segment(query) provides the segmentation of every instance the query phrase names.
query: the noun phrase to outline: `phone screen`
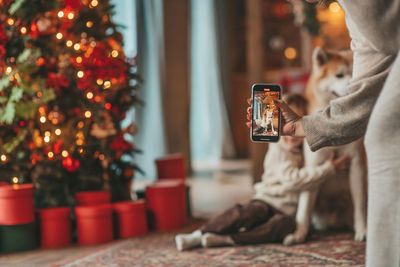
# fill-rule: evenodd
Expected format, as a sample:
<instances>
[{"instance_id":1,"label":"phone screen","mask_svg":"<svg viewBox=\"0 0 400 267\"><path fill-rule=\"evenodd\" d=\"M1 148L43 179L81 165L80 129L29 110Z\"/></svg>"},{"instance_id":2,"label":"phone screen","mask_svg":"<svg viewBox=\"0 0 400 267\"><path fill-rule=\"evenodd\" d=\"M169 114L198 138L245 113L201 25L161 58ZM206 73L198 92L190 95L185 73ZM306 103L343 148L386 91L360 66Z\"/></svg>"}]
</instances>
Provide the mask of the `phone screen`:
<instances>
[{"instance_id":1,"label":"phone screen","mask_svg":"<svg viewBox=\"0 0 400 267\"><path fill-rule=\"evenodd\" d=\"M277 100L281 98L281 91L280 86L276 85L267 85L257 84L253 86L252 98L253 100L253 112L251 137L252 141L271 142L276 142L279 140L280 118L280 109L275 105L274 100Z\"/></svg>"}]
</instances>

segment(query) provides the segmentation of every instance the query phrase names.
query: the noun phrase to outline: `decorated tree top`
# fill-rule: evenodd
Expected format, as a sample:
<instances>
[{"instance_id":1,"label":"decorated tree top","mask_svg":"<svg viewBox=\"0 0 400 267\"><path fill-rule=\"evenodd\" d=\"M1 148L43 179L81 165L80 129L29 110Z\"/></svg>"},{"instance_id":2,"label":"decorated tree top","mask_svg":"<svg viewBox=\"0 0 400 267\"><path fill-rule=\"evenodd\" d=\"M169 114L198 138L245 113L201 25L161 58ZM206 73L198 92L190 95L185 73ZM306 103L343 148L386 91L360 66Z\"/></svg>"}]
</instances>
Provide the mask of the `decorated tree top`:
<instances>
[{"instance_id":1,"label":"decorated tree top","mask_svg":"<svg viewBox=\"0 0 400 267\"><path fill-rule=\"evenodd\" d=\"M133 145L125 140L124 136L136 134L136 125L132 123L123 130L120 125L127 112L136 102L136 78L122 48L122 38L111 18L113 9L108 0L0 0L0 137L0 180L16 183L33 182L36 190L36 206L43 207L73 204L73 195L78 190L111 190L114 200L127 198L126 182L133 176L133 170L137 169L132 160L135 150Z\"/></svg>"}]
</instances>

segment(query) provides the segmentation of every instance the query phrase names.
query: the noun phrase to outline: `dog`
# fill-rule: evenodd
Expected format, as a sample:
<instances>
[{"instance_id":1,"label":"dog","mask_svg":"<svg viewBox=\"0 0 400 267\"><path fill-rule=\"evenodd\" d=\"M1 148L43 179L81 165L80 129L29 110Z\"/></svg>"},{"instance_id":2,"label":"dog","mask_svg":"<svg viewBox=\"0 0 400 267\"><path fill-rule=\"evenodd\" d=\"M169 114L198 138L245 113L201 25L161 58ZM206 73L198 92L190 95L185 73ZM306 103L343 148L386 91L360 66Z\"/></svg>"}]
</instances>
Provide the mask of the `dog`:
<instances>
[{"instance_id":1,"label":"dog","mask_svg":"<svg viewBox=\"0 0 400 267\"><path fill-rule=\"evenodd\" d=\"M264 112L263 113L262 118L258 119L256 119L256 125L260 127L256 132L257 133L261 133L265 132L267 133L270 125L273 135L277 135L277 131L274 129L273 120L273 115L274 111L275 110L266 108Z\"/></svg>"},{"instance_id":2,"label":"dog","mask_svg":"<svg viewBox=\"0 0 400 267\"><path fill-rule=\"evenodd\" d=\"M286 246L304 242L309 230L310 220L315 229L320 230L336 228L353 228L355 232L354 240L362 242L366 239L366 165L363 147L363 140L359 139L349 144L337 147L327 147L314 152L310 150L306 142L304 143L305 166L317 166L326 161L332 153L339 155L347 154L350 158L350 169L346 172L338 173L333 177L328 177L318 190L301 192L296 216L297 227L295 232L286 236L283 242ZM330 100L346 95L346 84L350 81L352 72L352 53L348 51L329 51L317 46L313 52L312 62L313 66L311 75L306 87L306 97L309 103L308 114L312 114L327 107Z\"/></svg>"},{"instance_id":3,"label":"dog","mask_svg":"<svg viewBox=\"0 0 400 267\"><path fill-rule=\"evenodd\" d=\"M268 126L270 126L273 133L274 134L276 135L277 133L274 128L273 123L273 109L266 109L263 115L263 118L261 123L261 127L266 128L268 132Z\"/></svg>"}]
</instances>

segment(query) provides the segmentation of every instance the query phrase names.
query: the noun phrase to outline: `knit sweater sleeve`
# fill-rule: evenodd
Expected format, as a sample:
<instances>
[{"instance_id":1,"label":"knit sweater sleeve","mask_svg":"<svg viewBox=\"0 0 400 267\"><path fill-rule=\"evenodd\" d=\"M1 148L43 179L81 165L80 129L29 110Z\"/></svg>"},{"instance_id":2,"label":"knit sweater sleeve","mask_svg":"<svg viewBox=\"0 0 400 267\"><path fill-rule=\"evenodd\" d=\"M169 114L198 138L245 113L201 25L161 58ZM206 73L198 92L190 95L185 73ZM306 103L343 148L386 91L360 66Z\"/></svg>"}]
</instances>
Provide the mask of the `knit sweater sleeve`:
<instances>
[{"instance_id":1,"label":"knit sweater sleeve","mask_svg":"<svg viewBox=\"0 0 400 267\"><path fill-rule=\"evenodd\" d=\"M363 35L374 49L383 53L393 55L398 53L400 45L400 29L399 25L400 19L400 0L338 0L344 9L347 17L346 20L351 19L356 31ZM352 34L352 29L350 29L350 34Z\"/></svg>"},{"instance_id":2,"label":"knit sweater sleeve","mask_svg":"<svg viewBox=\"0 0 400 267\"><path fill-rule=\"evenodd\" d=\"M348 85L346 89L348 93L346 96L340 97L331 101L329 106L323 110L315 114L303 117L302 122L307 142L313 152L323 147L343 145L352 142L364 135L372 109L379 95L390 70L395 57L394 56L382 54L371 50L361 50L355 51L354 58L354 65L353 78Z\"/></svg>"},{"instance_id":3,"label":"knit sweater sleeve","mask_svg":"<svg viewBox=\"0 0 400 267\"><path fill-rule=\"evenodd\" d=\"M330 105L319 113L303 117L302 124L307 140L312 152L326 146L335 146L349 143L363 136L366 130L370 115L398 52L400 44L400 30L398 26L400 19L400 0L381 1L377 0L364 0L360 1L350 0L338 0L346 12L346 23L352 39L351 46L354 53L353 79L346 88L349 95L331 101Z\"/></svg>"},{"instance_id":4,"label":"knit sweater sleeve","mask_svg":"<svg viewBox=\"0 0 400 267\"><path fill-rule=\"evenodd\" d=\"M297 192L310 189L318 185L325 180L324 179L335 172L333 164L329 160L321 165L317 166L306 166L302 168L298 168L289 162L282 165L281 174L281 184L284 190L292 192Z\"/></svg>"}]
</instances>

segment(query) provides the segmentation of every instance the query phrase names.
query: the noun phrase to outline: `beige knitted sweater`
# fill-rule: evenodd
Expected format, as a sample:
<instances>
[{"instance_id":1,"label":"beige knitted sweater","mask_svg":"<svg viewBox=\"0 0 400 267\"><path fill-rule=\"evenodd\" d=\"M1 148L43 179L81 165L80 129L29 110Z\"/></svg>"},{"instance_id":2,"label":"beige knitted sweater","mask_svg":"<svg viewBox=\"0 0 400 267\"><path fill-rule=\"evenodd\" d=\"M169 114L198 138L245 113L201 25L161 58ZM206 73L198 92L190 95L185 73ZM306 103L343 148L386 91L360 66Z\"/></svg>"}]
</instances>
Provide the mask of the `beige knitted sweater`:
<instances>
[{"instance_id":1,"label":"beige knitted sweater","mask_svg":"<svg viewBox=\"0 0 400 267\"><path fill-rule=\"evenodd\" d=\"M338 0L346 12L346 21L352 40L351 45L354 55L353 77L347 87L348 95L333 100L327 108L316 114L305 116L302 121L307 141L313 152L325 146L335 146L349 143L361 137L365 134L366 129L372 109L380 93L394 61L400 48L400 0L387 0L383 1L373 0L363 1L360 8L360 1L346 0Z\"/></svg>"},{"instance_id":2,"label":"beige knitted sweater","mask_svg":"<svg viewBox=\"0 0 400 267\"><path fill-rule=\"evenodd\" d=\"M254 185L255 193L254 199L262 200L266 202L282 212L290 216L294 215L297 209L298 200L300 191L309 189L319 185L325 178L334 173L334 166L329 160L317 167L311 166L304 167L303 152L301 148L289 150L281 141L276 144L270 144L268 152L265 157L264 162L264 172L262 176L262 181Z\"/></svg>"}]
</instances>

